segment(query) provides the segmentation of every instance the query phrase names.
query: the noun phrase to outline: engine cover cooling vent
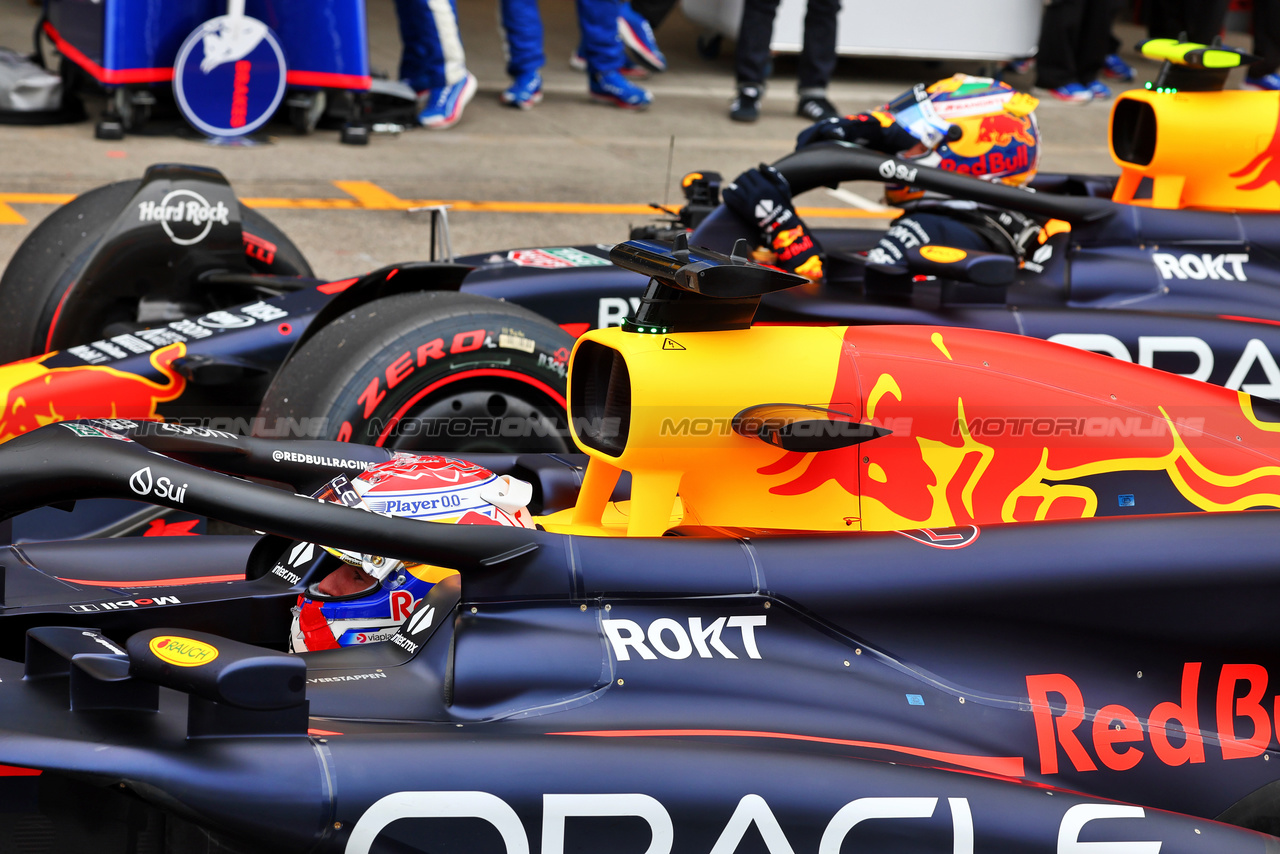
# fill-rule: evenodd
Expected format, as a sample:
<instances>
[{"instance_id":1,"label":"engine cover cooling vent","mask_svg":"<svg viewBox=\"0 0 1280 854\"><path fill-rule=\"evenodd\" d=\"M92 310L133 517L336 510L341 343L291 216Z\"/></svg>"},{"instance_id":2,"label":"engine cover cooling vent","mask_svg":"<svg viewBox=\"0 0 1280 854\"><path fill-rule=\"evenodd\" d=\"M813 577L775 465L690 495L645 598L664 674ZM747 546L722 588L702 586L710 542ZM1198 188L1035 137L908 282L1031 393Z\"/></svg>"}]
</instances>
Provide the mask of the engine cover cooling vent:
<instances>
[{"instance_id":1,"label":"engine cover cooling vent","mask_svg":"<svg viewBox=\"0 0 1280 854\"><path fill-rule=\"evenodd\" d=\"M628 440L631 418L631 384L629 372L623 356L613 349L592 341L584 341L576 350L570 370L571 381L569 413L577 439L587 447L615 457L623 453Z\"/></svg>"}]
</instances>

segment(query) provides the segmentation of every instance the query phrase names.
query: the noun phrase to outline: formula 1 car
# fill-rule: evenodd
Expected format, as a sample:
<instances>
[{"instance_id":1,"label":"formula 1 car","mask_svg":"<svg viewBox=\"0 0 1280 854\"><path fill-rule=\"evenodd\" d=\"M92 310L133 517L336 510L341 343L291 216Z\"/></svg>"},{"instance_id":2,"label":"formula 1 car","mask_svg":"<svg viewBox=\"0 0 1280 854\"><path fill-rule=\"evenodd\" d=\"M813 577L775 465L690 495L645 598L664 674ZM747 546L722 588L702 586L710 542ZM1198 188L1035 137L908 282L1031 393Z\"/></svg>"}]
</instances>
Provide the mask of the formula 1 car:
<instances>
[{"instance_id":1,"label":"formula 1 car","mask_svg":"<svg viewBox=\"0 0 1280 854\"><path fill-rule=\"evenodd\" d=\"M446 261L394 265L347 282L315 283L283 235L264 235L261 217L241 207L220 174L188 167L154 167L140 185L113 185L75 200L44 223L18 252L0 287L0 344L0 358L17 362L0 369L0 440L55 419L78 417L190 418L223 430L332 438L404 448L455 451L566 451L564 373L572 338L593 327L617 324L637 309L642 276L609 265L606 247L592 246L518 249ZM988 206L1022 212L1045 224L1031 258L914 251L904 269L867 265L864 253L879 233L863 230L816 230L831 257L826 283L764 296L758 321L848 324L920 323L1007 331L1074 345L1269 398L1280 398L1280 188L1273 169L1280 146L1280 95L1219 91L1224 70L1206 68L1203 50L1174 52L1157 88L1126 92L1116 99L1110 141L1121 177L1039 175L1031 193L837 143L813 145L776 163L796 192L849 179L893 180ZM686 225L710 211L690 236L693 243L727 253L749 228L716 202L715 182L709 174L687 183ZM1210 138L1188 128L1216 127Z\"/></svg>"},{"instance_id":2,"label":"formula 1 car","mask_svg":"<svg viewBox=\"0 0 1280 854\"><path fill-rule=\"evenodd\" d=\"M434 585L388 642L291 656L230 637L243 623L201 629L184 602L60 611L68 623L27 628L23 662L0 660L0 762L42 773L34 784L60 851L528 851L537 837L548 854L602 845L648 853L767 850L1268 852L1280 845L1268 668L1275 668L1274 510L1161 515L1160 500L1212 493L1217 509L1280 506L1276 407L1245 395L1021 337L971 330L904 327L750 328L756 300L797 280L736 258L634 242L614 250L615 262L653 278L635 325L586 333L571 355L570 404L575 441L590 459L578 498L534 528L436 524L323 503L244 479L250 476L299 484L354 466L322 461L349 450L371 463L386 451L319 442L288 459L262 440L184 433L158 426L79 422L45 426L0 447L0 513L83 496L138 496L270 530L248 559L250 579L204 579L208 589L258 583L257 596L283 589L295 538L458 570ZM966 425L1008 412L1011 398L1043 412L1161 419L1161 437L1063 430L1050 442L1007 428L979 440ZM9 559L0 633L57 596L57 573ZM207 571L163 541L127 545L132 573ZM957 526L895 531L884 512L929 495ZM95 543L67 543L56 557L83 573ZM814 373L798 380L776 354L788 348L808 355ZM911 476L910 461L949 477L934 484ZM1099 509L1121 518L1079 520L1090 493ZM921 423L886 419L918 399ZM1045 521L1001 525L1003 510L1026 513ZM630 476L630 500L609 498L623 472ZM242 476L220 475L172 458L186 456ZM16 584L42 575L42 589Z\"/></svg>"}]
</instances>

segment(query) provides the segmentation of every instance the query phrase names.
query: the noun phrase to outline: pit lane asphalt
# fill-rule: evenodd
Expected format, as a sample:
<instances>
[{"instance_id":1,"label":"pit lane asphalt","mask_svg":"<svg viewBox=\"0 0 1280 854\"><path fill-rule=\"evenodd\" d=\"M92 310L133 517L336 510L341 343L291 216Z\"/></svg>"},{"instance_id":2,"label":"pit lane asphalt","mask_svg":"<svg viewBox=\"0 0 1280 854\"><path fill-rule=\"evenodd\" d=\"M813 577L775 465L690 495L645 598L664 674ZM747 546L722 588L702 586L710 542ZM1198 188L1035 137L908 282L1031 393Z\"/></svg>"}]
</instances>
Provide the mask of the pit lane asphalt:
<instances>
[{"instance_id":1,"label":"pit lane asphalt","mask_svg":"<svg viewBox=\"0 0 1280 854\"><path fill-rule=\"evenodd\" d=\"M58 200L108 182L140 176L148 163L187 162L220 168L241 197L278 202L260 207L299 245L321 277L342 278L385 264L426 257L428 217L403 210L420 201L513 202L516 206L464 205L450 215L453 247L460 254L529 245L610 242L625 239L629 225L647 221L643 206L651 202L679 204L678 177L694 169L715 169L727 177L788 152L805 121L794 116L795 60L781 57L758 124L741 126L726 118L732 83L731 42L714 62L699 57L694 46L700 29L676 10L657 32L672 68L647 82L656 99L648 112L629 112L589 101L584 76L567 68L578 34L571 3L543 3L548 60L543 104L528 112L501 106L496 97L508 83L496 21L497 0L463 0L459 7L469 66L479 79L479 91L456 128L439 132L413 130L397 136L376 135L367 147L341 146L333 130L298 137L286 126L272 126L273 144L250 148L226 148L172 136L130 136L116 143L93 140L92 122L48 127L0 126L0 264L6 264L21 241ZM1038 113L1044 142L1042 170L1116 172L1105 148L1109 103L1065 104L1043 97ZM918 80L929 81L956 71L981 72L979 64L842 59L829 94L845 113L873 108ZM400 50L392 0L367 0L372 68L394 73ZM23 0L1 0L0 45L27 51L39 9ZM547 202L623 206L620 213L527 211ZM854 211L847 201L819 189L798 200L803 206ZM1125 57L1140 70L1139 86L1157 70L1126 47ZM877 200L878 185L848 184L843 189ZM1142 37L1139 28L1121 25L1117 33L1128 46ZM818 224L873 223L867 219L812 220ZM1029 87L1030 78L1014 77L1011 82Z\"/></svg>"}]
</instances>

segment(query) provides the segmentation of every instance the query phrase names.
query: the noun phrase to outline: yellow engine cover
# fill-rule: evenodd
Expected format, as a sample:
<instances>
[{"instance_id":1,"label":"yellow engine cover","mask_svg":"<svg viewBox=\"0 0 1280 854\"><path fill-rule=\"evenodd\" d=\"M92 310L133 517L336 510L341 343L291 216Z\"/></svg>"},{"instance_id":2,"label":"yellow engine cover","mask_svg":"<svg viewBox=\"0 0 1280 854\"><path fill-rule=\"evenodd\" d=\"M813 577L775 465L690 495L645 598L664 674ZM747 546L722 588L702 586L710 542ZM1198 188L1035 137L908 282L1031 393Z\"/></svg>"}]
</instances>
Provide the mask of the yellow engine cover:
<instances>
[{"instance_id":1,"label":"yellow engine cover","mask_svg":"<svg viewBox=\"0 0 1280 854\"><path fill-rule=\"evenodd\" d=\"M1280 211L1280 93L1256 91L1172 92L1136 89L1118 95L1112 110L1110 136L1112 158L1123 170L1112 199L1117 202L1160 208L1193 208L1211 210ZM1152 179L1152 198L1134 199L1142 178Z\"/></svg>"},{"instance_id":2,"label":"yellow engine cover","mask_svg":"<svg viewBox=\"0 0 1280 854\"><path fill-rule=\"evenodd\" d=\"M599 342L623 355L630 378L629 436L620 455L594 449L580 434L577 414L571 420L576 441L593 457L587 481L609 474L607 496L620 469L632 473L628 534L659 534L670 526L670 513L677 490L684 504L685 524L808 529L821 516L827 529L857 524L859 498L832 481L802 496L770 494L760 473L785 455L779 449L732 432L733 416L750 406L771 402L812 404L861 418L860 396L854 388L847 399L831 402L840 365L853 366L842 337L845 328L770 327L731 331L674 334L667 336L626 333L617 328L592 331L579 340L574 356L587 340ZM598 525L603 504L598 500L587 509L581 499L575 522ZM570 398L582 377L570 374Z\"/></svg>"},{"instance_id":3,"label":"yellow engine cover","mask_svg":"<svg viewBox=\"0 0 1280 854\"><path fill-rule=\"evenodd\" d=\"M554 531L655 537L676 526L818 531L891 530L981 525L1132 513L1210 511L1280 506L1280 409L1257 410L1247 394L1035 339L983 330L908 326L781 327L642 335L614 328L589 332L578 341L570 368L570 413L575 439L591 459L576 507L543 522ZM812 452L789 451L733 431L734 416L746 409L771 403L823 407L888 432L858 444ZM631 474L631 501L612 504L609 500L622 470ZM598 421L617 421L611 434L596 433Z\"/></svg>"}]
</instances>

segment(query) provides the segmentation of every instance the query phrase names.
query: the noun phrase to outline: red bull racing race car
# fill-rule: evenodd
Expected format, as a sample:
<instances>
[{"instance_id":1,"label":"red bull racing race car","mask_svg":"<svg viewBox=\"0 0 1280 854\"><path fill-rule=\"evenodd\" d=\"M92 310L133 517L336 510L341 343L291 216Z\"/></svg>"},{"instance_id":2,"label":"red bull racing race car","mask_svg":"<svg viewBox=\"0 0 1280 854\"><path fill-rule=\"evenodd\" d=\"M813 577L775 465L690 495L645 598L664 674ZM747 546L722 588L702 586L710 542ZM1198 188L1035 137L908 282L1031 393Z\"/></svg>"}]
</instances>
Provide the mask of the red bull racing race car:
<instances>
[{"instance_id":1,"label":"red bull racing race car","mask_svg":"<svg viewBox=\"0 0 1280 854\"><path fill-rule=\"evenodd\" d=\"M1277 845L1275 704L1268 688L1276 660L1274 534L1280 490L1280 409L1264 399L1023 337L947 327L752 327L756 302L801 280L733 256L637 241L616 247L613 261L650 281L634 324L584 334L568 359L571 438L588 460L581 476L558 455L530 455L504 464L518 479L466 462L339 443L259 440L121 420L47 424L0 447L0 513L88 497L131 497L267 530L261 538L73 542L9 548L0 622L0 761L8 766L6 850L123 851L569 851L604 845L645 854L767 847L771 851L1273 852ZM302 613L345 631L322 606L414 589L393 627L367 643L328 643ZM370 590L326 595L324 583L361 571ZM813 370L800 378L775 353L802 355ZM280 651L291 631L303 635L302 654Z\"/></svg>"},{"instance_id":2,"label":"red bull racing race car","mask_svg":"<svg viewBox=\"0 0 1280 854\"><path fill-rule=\"evenodd\" d=\"M143 179L87 193L50 217L19 250L0 284L0 302L17 308L0 313L0 439L21 435L46 422L78 417L167 418L240 433L303 435L398 448L464 451L567 451L565 372L572 341L588 329L620 324L638 309L643 277L610 264L606 246L544 247L389 266L353 280L318 283L289 239L238 201L219 173L194 167L156 166ZM1220 91L1229 51L1164 45L1168 62L1156 87L1123 93L1115 103L1110 142L1121 176L1038 175L1027 190L956 172L834 141L808 146L774 164L796 192L855 178L899 183L1036 223L1032 238L1012 255L916 246L899 264L881 264L867 253L884 233L857 229L815 229L829 257L823 282L763 296L756 320L767 323L925 324L998 330L1064 343L1275 400L1280 394L1280 189L1275 168L1280 136L1280 99L1273 93ZM755 228L717 203L716 180L708 173L686 182L690 201L669 237L697 221L690 242L725 253ZM1013 159L1018 135L994 124L976 129L976 147L1000 144Z\"/></svg>"}]
</instances>

